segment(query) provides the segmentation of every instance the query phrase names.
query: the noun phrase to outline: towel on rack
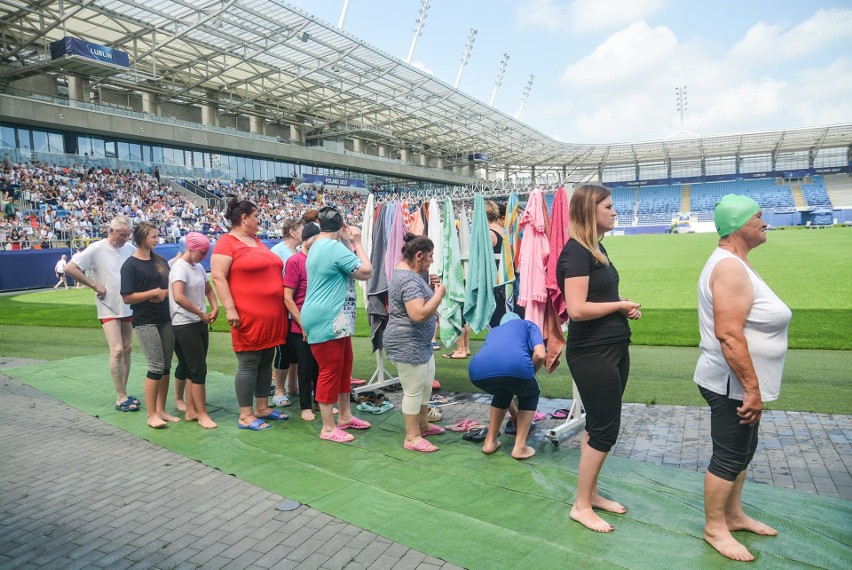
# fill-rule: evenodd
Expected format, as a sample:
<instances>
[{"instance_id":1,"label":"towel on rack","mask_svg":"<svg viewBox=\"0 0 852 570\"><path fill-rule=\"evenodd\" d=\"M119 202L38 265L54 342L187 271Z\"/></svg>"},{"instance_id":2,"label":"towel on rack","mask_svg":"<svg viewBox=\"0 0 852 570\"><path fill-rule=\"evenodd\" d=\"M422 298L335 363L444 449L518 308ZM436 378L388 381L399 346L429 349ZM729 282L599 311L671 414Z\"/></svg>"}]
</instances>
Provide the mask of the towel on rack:
<instances>
[{"instance_id":1,"label":"towel on rack","mask_svg":"<svg viewBox=\"0 0 852 570\"><path fill-rule=\"evenodd\" d=\"M367 295L366 300L366 308L371 330L371 339L373 351L380 350L383 346L383 332L388 320L387 302L388 284L384 268L386 250L385 215L386 206L381 204L377 213L375 225L373 229L373 242L370 254L370 260L374 270L371 276L366 282Z\"/></svg>"},{"instance_id":2,"label":"towel on rack","mask_svg":"<svg viewBox=\"0 0 852 570\"><path fill-rule=\"evenodd\" d=\"M388 239L385 261L385 269L387 282L389 283L393 272L397 265L403 258L401 251L404 244L404 237L406 233L405 218L405 214L401 203L396 203L393 207L394 211L394 215Z\"/></svg>"},{"instance_id":3,"label":"towel on rack","mask_svg":"<svg viewBox=\"0 0 852 570\"><path fill-rule=\"evenodd\" d=\"M477 194L474 199L474 209L472 218L469 266L464 301L464 318L474 333L478 333L485 329L489 323L496 307L493 290L496 282L496 268L484 200L481 194Z\"/></svg>"},{"instance_id":4,"label":"towel on rack","mask_svg":"<svg viewBox=\"0 0 852 570\"><path fill-rule=\"evenodd\" d=\"M458 235L455 226L455 218L452 203L449 197L445 197L442 241L444 246L441 262L442 281L446 288L446 293L439 306L440 339L446 347L450 347L460 335L462 330L462 319L465 290ZM430 228L433 220L430 216Z\"/></svg>"},{"instance_id":5,"label":"towel on rack","mask_svg":"<svg viewBox=\"0 0 852 570\"><path fill-rule=\"evenodd\" d=\"M557 278L557 267L559 255L569 238L569 211L567 197L564 187L560 186L555 193L552 208L549 248L552 253L549 257L547 264L547 273L546 286L556 314L559 319L560 324L567 322L568 318L567 308Z\"/></svg>"},{"instance_id":6,"label":"towel on rack","mask_svg":"<svg viewBox=\"0 0 852 570\"><path fill-rule=\"evenodd\" d=\"M516 287L516 253L519 243L518 208L519 210L517 193L511 192L507 201L501 252L497 276L497 286L504 286L505 290L506 307L508 311L514 311L514 294Z\"/></svg>"},{"instance_id":7,"label":"towel on rack","mask_svg":"<svg viewBox=\"0 0 852 570\"><path fill-rule=\"evenodd\" d=\"M467 277L469 263L470 243L470 225L464 205L464 203L461 203L459 209L458 221L457 228L458 226L459 245L463 268L463 273L465 280Z\"/></svg>"},{"instance_id":8,"label":"towel on rack","mask_svg":"<svg viewBox=\"0 0 852 570\"><path fill-rule=\"evenodd\" d=\"M442 227L440 211L437 200L433 198L428 202L427 211L427 237L432 240L434 246L433 253L433 262L430 266L429 273L443 277L442 268L444 253L443 227Z\"/></svg>"},{"instance_id":9,"label":"towel on rack","mask_svg":"<svg viewBox=\"0 0 852 570\"><path fill-rule=\"evenodd\" d=\"M546 283L546 267L549 255L549 218L542 190L536 187L531 193L524 212L519 221L519 226L523 232L520 250L520 292L517 303L525 308L525 318L537 324L544 331L544 322L545 304L548 299Z\"/></svg>"},{"instance_id":10,"label":"towel on rack","mask_svg":"<svg viewBox=\"0 0 852 570\"><path fill-rule=\"evenodd\" d=\"M364 211L361 227L361 243L363 251L369 256L372 251L373 229L375 223L376 210L374 193L370 193L367 198ZM358 281L358 285L361 287L365 300L367 297L367 286L366 281Z\"/></svg>"}]
</instances>

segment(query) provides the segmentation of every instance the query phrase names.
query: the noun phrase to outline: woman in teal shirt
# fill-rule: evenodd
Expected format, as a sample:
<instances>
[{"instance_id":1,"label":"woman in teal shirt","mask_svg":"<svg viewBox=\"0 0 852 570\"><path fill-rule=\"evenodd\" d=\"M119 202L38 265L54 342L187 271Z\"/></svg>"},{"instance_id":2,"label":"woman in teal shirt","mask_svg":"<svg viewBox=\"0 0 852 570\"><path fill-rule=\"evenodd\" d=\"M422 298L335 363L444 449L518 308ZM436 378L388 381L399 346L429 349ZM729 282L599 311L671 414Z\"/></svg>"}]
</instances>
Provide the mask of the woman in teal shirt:
<instances>
[{"instance_id":1,"label":"woman in teal shirt","mask_svg":"<svg viewBox=\"0 0 852 570\"><path fill-rule=\"evenodd\" d=\"M360 229L345 226L341 214L334 208L327 207L320 210L319 221L321 232L312 246L306 265L308 283L305 301L301 311L302 327L306 334L308 343L319 367L319 372L315 396L320 408L322 420L321 439L342 443L354 440L354 436L343 429L368 429L371 424L352 415L349 396L353 357L351 339L355 327L356 295L355 280L367 280L372 274L372 266L360 243ZM333 407L336 402L339 410L338 422L334 420Z\"/></svg>"}]
</instances>

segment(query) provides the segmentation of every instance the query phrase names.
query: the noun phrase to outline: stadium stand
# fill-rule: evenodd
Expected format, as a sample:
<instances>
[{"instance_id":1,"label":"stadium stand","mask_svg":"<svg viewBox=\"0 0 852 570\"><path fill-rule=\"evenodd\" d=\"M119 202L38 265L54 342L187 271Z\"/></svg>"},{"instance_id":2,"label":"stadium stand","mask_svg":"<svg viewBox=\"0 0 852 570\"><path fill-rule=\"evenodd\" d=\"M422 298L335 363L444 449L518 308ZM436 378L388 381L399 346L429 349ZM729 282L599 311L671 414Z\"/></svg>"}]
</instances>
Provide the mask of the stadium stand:
<instances>
[{"instance_id":1,"label":"stadium stand","mask_svg":"<svg viewBox=\"0 0 852 570\"><path fill-rule=\"evenodd\" d=\"M801 186L807 207L819 209L831 209L832 205L826 190L821 176L815 175L812 183L803 183Z\"/></svg>"},{"instance_id":2,"label":"stadium stand","mask_svg":"<svg viewBox=\"0 0 852 570\"><path fill-rule=\"evenodd\" d=\"M852 208L852 176L845 174L831 175L821 176L823 184L832 204L835 209Z\"/></svg>"},{"instance_id":3,"label":"stadium stand","mask_svg":"<svg viewBox=\"0 0 852 570\"><path fill-rule=\"evenodd\" d=\"M633 188L612 188L613 205L618 215L618 226L631 226L635 225L635 216L636 190Z\"/></svg>"},{"instance_id":4,"label":"stadium stand","mask_svg":"<svg viewBox=\"0 0 852 570\"><path fill-rule=\"evenodd\" d=\"M670 225L673 217L680 211L681 203L681 185L666 185L664 186L647 186L640 188L638 196L638 225Z\"/></svg>"}]
</instances>

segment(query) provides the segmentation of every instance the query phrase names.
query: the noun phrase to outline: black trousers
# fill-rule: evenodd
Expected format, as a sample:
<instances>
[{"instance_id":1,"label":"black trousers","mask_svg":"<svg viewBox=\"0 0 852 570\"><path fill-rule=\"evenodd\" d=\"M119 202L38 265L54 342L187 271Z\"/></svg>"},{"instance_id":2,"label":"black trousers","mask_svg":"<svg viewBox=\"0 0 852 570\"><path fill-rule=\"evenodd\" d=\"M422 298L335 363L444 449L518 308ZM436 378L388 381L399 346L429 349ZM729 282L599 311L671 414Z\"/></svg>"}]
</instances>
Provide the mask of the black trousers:
<instances>
[{"instance_id":1,"label":"black trousers","mask_svg":"<svg viewBox=\"0 0 852 570\"><path fill-rule=\"evenodd\" d=\"M582 404L586 414L585 428L589 435L589 446L599 451L608 453L615 444L619 433L622 397L626 387L629 373L630 362L628 341L599 345L580 348L566 348L566 360L582 400Z\"/></svg>"},{"instance_id":2,"label":"black trousers","mask_svg":"<svg viewBox=\"0 0 852 570\"><path fill-rule=\"evenodd\" d=\"M708 470L712 474L724 480L734 482L740 473L746 470L754 456L758 442L758 432L759 422L751 426L738 423L742 420L737 414L737 408L742 406L743 401L731 399L726 395L718 394L699 386L700 393L711 408L711 435L713 450Z\"/></svg>"},{"instance_id":3,"label":"black trousers","mask_svg":"<svg viewBox=\"0 0 852 570\"><path fill-rule=\"evenodd\" d=\"M287 345L292 348L296 358L300 406L300 410L305 410L312 409L314 398L313 393L315 392L319 369L318 365L311 351L310 346L303 338L301 333L288 332Z\"/></svg>"}]
</instances>

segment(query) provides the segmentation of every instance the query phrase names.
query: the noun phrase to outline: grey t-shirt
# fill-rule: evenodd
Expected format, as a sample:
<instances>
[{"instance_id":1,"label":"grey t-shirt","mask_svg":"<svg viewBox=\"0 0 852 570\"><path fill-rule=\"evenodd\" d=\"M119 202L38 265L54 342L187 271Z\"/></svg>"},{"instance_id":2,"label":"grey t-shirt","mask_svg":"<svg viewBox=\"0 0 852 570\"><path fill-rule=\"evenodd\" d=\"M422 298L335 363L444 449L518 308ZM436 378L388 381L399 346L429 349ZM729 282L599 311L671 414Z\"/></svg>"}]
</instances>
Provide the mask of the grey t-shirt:
<instances>
[{"instance_id":1,"label":"grey t-shirt","mask_svg":"<svg viewBox=\"0 0 852 570\"><path fill-rule=\"evenodd\" d=\"M410 270L394 269L388 288L388 305L389 320L383 336L383 343L389 361L415 365L426 364L432 357L431 340L435 330L436 318L435 314L424 322L417 323L411 320L405 306L406 302L420 298L427 302L434 294L422 276Z\"/></svg>"}]
</instances>

